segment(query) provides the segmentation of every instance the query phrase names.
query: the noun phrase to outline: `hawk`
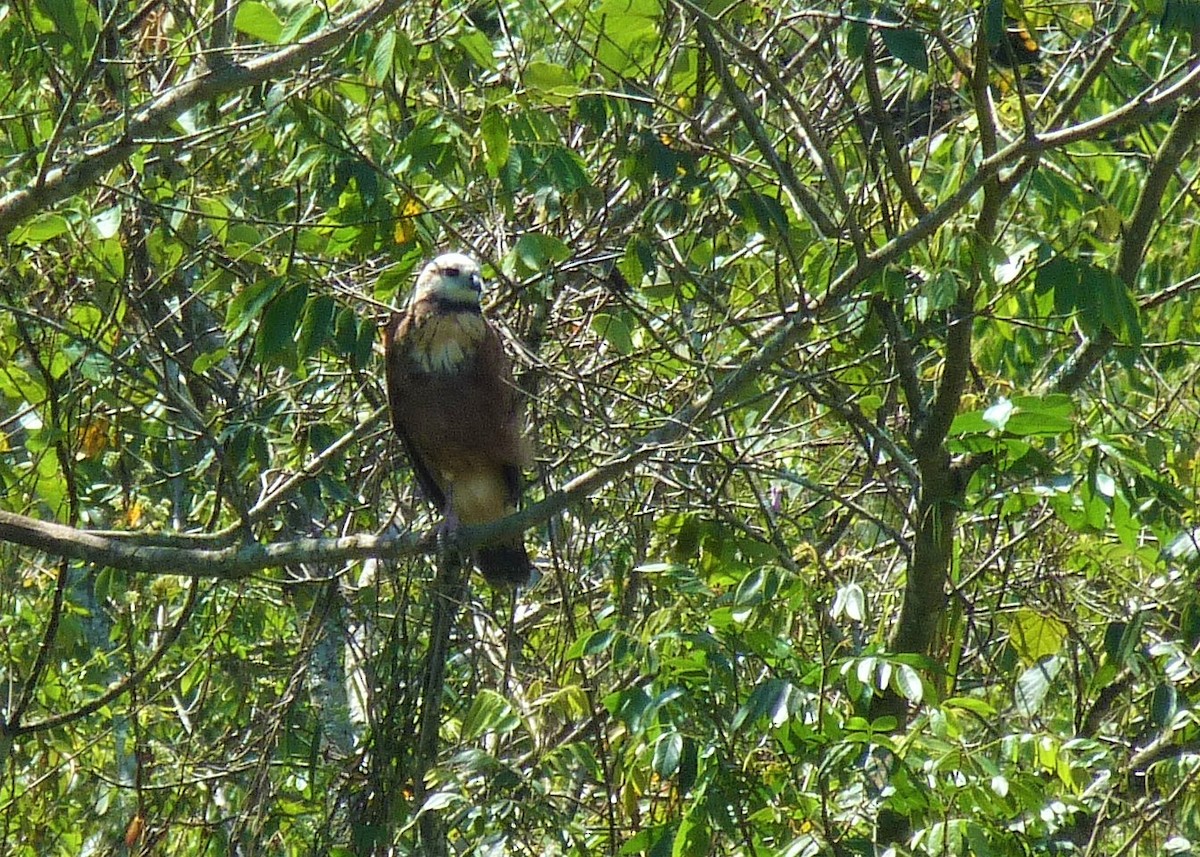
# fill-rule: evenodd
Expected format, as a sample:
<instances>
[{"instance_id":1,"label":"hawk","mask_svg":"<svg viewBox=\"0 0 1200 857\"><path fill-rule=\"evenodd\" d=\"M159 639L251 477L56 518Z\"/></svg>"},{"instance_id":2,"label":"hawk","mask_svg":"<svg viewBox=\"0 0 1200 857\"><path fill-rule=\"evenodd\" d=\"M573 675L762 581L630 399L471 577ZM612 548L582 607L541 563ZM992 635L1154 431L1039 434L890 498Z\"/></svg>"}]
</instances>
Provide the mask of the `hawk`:
<instances>
[{"instance_id":1,"label":"hawk","mask_svg":"<svg viewBox=\"0 0 1200 857\"><path fill-rule=\"evenodd\" d=\"M522 431L522 412L509 361L496 331L483 315L480 303L482 280L478 263L461 253L440 255L422 269L406 308L393 314L384 331L387 391L393 426L410 460L415 477L426 498L444 514L448 526L488 523L516 511L521 491L521 469L530 465L530 447ZM522 586L529 582L532 568L521 536L509 541L477 549L474 562L492 586Z\"/></svg>"}]
</instances>

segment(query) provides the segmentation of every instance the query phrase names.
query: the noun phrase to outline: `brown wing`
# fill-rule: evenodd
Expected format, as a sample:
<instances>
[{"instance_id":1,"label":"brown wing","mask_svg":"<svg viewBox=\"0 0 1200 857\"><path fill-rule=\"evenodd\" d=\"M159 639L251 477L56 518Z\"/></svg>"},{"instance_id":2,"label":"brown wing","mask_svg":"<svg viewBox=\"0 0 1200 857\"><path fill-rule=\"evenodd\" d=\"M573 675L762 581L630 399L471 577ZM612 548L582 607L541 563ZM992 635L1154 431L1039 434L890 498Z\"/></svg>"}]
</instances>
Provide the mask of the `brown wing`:
<instances>
[{"instance_id":1,"label":"brown wing","mask_svg":"<svg viewBox=\"0 0 1200 857\"><path fill-rule=\"evenodd\" d=\"M494 328L488 325L487 334L480 348L478 370L483 384L492 389L498 421L497 430L491 441L490 455L500 466L509 511L515 510L519 503L522 491L522 469L531 466L532 454L523 430L523 416L519 391L514 382L511 363Z\"/></svg>"},{"instance_id":2,"label":"brown wing","mask_svg":"<svg viewBox=\"0 0 1200 857\"><path fill-rule=\"evenodd\" d=\"M406 416L407 402L412 384L412 368L404 356L402 346L411 323L408 313L392 313L390 321L384 328L386 388L393 428L411 464L415 478L426 499L440 512L444 512L446 505L445 493L439 481L426 463L408 430Z\"/></svg>"}]
</instances>

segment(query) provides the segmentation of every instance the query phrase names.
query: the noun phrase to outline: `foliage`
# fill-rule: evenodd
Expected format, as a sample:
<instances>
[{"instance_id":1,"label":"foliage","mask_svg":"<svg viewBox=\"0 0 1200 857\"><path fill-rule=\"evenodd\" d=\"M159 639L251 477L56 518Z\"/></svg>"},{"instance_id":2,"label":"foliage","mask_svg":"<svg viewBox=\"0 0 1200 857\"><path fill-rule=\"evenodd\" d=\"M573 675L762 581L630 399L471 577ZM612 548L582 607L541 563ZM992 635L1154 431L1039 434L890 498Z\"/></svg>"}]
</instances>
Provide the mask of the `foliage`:
<instances>
[{"instance_id":1,"label":"foliage","mask_svg":"<svg viewBox=\"0 0 1200 857\"><path fill-rule=\"evenodd\" d=\"M447 843L459 853L867 855L893 841L897 854L1191 853L1200 839L1199 596L1195 583L1198 431L1195 190L1200 115L1193 4L887 2L816 6L646 0L381 4L346 8L265 0L185 5L49 0L0 6L0 232L0 484L3 510L111 540L176 551L156 574L79 558L2 532L0 586L0 852L14 855L100 853L435 853ZM515 598L474 587L451 635L435 763L426 772L417 738L435 608L434 559L419 550L332 561L321 538L419 532L430 526L385 421L376 330L425 259L443 247L476 252L492 280L489 311L507 333L540 455L529 493L541 581ZM196 560L198 550L295 542L303 559L226 575Z\"/></svg>"}]
</instances>

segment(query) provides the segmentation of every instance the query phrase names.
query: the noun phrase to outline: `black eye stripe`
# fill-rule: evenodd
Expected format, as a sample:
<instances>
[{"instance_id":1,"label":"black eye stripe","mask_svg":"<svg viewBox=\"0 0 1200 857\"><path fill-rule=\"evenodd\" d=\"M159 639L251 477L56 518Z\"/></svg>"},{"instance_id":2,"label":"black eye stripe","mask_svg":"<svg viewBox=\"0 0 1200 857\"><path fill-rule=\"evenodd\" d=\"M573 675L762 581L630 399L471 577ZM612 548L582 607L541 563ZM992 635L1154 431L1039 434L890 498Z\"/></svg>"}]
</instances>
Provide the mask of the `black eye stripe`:
<instances>
[{"instance_id":1,"label":"black eye stripe","mask_svg":"<svg viewBox=\"0 0 1200 857\"><path fill-rule=\"evenodd\" d=\"M446 267L441 269L441 273L446 276L451 277L455 277L459 276L460 272L459 268L450 267Z\"/></svg>"}]
</instances>

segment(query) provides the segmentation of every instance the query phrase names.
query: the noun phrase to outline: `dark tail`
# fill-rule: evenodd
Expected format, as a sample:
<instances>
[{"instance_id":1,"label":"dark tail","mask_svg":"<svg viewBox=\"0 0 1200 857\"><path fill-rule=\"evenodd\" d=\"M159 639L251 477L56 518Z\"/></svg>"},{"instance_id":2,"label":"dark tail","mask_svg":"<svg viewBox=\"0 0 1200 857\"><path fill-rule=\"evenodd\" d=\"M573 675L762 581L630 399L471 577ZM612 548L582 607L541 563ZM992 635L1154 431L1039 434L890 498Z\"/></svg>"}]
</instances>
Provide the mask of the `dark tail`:
<instances>
[{"instance_id":1,"label":"dark tail","mask_svg":"<svg viewBox=\"0 0 1200 857\"><path fill-rule=\"evenodd\" d=\"M512 544L490 545L479 548L476 553L476 564L489 584L494 587L526 586L531 579L531 564L523 542Z\"/></svg>"}]
</instances>

